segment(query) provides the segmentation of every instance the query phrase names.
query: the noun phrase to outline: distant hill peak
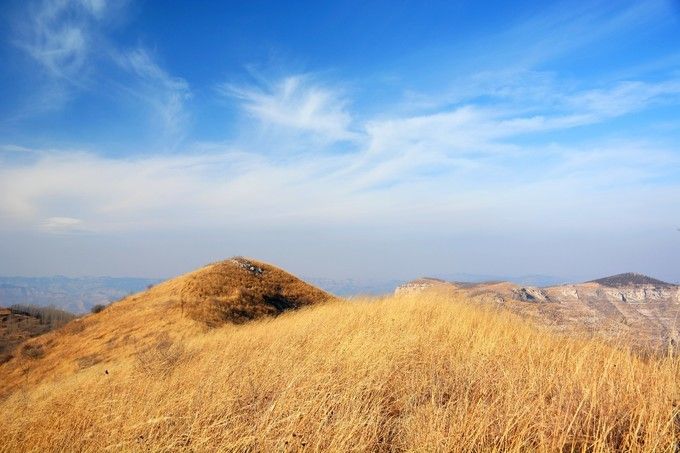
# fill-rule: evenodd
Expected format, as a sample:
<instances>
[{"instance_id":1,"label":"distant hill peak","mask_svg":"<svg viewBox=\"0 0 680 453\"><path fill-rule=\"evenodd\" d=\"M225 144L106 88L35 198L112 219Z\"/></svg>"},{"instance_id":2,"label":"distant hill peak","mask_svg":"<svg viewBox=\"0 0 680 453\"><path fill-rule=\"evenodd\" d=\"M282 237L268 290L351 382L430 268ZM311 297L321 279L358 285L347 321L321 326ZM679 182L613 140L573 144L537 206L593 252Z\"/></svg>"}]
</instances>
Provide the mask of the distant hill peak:
<instances>
[{"instance_id":1,"label":"distant hill peak","mask_svg":"<svg viewBox=\"0 0 680 453\"><path fill-rule=\"evenodd\" d=\"M628 272L630 273L623 273L598 279L590 281L589 283L597 283L604 286L613 287L636 285L672 286L672 284L647 276L643 274Z\"/></svg>"},{"instance_id":2,"label":"distant hill peak","mask_svg":"<svg viewBox=\"0 0 680 453\"><path fill-rule=\"evenodd\" d=\"M208 265L193 272L168 281L148 293L161 298L158 292L167 287L172 290L176 285L180 287L180 298L186 306L189 316L212 326L216 326L227 322L240 323L265 316L275 316L285 311L335 299L335 297L274 266L245 257L236 257Z\"/></svg>"}]
</instances>

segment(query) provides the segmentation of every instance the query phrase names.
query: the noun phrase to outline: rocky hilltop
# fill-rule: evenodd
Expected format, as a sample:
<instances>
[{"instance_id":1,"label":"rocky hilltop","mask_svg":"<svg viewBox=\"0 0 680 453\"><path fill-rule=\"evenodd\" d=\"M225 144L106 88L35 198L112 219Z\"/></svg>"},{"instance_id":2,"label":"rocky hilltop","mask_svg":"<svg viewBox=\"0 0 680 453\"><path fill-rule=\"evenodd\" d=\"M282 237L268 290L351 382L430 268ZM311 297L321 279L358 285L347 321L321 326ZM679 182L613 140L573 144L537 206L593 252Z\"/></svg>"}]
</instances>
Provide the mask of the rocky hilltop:
<instances>
[{"instance_id":1,"label":"rocky hilltop","mask_svg":"<svg viewBox=\"0 0 680 453\"><path fill-rule=\"evenodd\" d=\"M660 287L671 287L676 285L674 285L642 274L630 272L632 273L624 273L611 276L591 281L593 283L597 283L604 286L614 287L627 286L650 285Z\"/></svg>"},{"instance_id":2,"label":"rocky hilltop","mask_svg":"<svg viewBox=\"0 0 680 453\"><path fill-rule=\"evenodd\" d=\"M423 291L443 291L464 294L474 301L495 304L560 330L577 329L632 341L635 345L659 347L680 341L680 286L661 281L641 274L625 273L577 284L568 284L545 287L523 286L507 282L486 282L482 283L448 282L436 279L422 278L397 287L395 294L402 295Z\"/></svg>"}]
</instances>

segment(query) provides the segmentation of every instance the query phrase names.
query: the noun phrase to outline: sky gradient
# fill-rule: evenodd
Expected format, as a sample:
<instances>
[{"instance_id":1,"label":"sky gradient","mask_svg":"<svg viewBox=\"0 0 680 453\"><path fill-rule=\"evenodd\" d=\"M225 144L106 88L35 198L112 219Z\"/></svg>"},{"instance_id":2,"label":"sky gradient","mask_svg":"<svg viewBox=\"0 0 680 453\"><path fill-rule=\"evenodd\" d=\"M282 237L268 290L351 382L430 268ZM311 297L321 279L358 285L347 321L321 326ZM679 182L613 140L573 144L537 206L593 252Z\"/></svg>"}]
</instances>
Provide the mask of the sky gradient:
<instances>
[{"instance_id":1,"label":"sky gradient","mask_svg":"<svg viewBox=\"0 0 680 453\"><path fill-rule=\"evenodd\" d=\"M508 275L545 274L574 281L627 271L638 271L678 283L680 276L680 7L676 1L564 2L389 2L174 2L82 0L3 1L0 13L0 240L0 275L54 275L170 276L231 255L253 256L300 274L331 278L402 278L459 273Z\"/></svg>"}]
</instances>

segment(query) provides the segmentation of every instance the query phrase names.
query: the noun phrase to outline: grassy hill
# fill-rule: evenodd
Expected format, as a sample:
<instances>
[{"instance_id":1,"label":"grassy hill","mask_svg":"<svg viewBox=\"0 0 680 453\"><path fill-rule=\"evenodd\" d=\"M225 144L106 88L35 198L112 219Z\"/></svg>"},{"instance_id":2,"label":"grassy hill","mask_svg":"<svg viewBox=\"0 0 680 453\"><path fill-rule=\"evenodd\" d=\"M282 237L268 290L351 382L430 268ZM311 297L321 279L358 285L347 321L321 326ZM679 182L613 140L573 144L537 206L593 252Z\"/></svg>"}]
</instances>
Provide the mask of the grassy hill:
<instances>
[{"instance_id":1,"label":"grassy hill","mask_svg":"<svg viewBox=\"0 0 680 453\"><path fill-rule=\"evenodd\" d=\"M45 348L39 358L22 357L0 366L0 381L8 384L0 403L0 451L143 451L316 451L487 451L491 450L604 451L620 450L673 451L680 440L680 361L672 355L642 357L621 346L573 336L558 335L507 312L476 306L459 297L429 291L402 297L345 301L333 298L274 268L250 261L214 265L170 281L27 343ZM222 313L235 313L225 307L242 299L228 297L238 290L249 294L247 304L282 306L279 298L270 304L263 296L271 291L291 303L292 294L314 296L294 305L304 310L280 310L249 322L227 317L220 324L189 308L201 300ZM256 269L277 275L267 285ZM218 280L231 269L229 278Z\"/></svg>"},{"instance_id":2,"label":"grassy hill","mask_svg":"<svg viewBox=\"0 0 680 453\"><path fill-rule=\"evenodd\" d=\"M228 323L237 324L263 317L274 316L289 310L334 300L332 296L273 266L253 260L238 257L209 265L192 272L159 284L143 292L132 295L109 306L99 313L79 318L57 329L25 342L22 347L33 352L26 354L16 354L0 368L0 397L19 388L79 372L96 364L111 362L123 357L135 356L139 351L155 347L161 338L182 341L200 336L209 329Z\"/></svg>"}]
</instances>

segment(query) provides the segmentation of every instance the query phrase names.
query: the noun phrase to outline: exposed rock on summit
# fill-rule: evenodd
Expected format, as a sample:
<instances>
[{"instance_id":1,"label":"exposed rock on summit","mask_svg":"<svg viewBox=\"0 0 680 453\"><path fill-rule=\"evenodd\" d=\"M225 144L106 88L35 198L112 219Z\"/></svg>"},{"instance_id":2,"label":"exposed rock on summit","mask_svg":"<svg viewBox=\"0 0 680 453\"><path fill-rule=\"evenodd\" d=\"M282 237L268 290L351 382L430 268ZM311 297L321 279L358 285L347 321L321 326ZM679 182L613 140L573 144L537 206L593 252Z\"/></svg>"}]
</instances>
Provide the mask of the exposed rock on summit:
<instances>
[{"instance_id":1,"label":"exposed rock on summit","mask_svg":"<svg viewBox=\"0 0 680 453\"><path fill-rule=\"evenodd\" d=\"M546 302L550 300L541 288L531 287L522 287L517 289L513 290L513 292L516 296L518 300L529 302Z\"/></svg>"}]
</instances>

